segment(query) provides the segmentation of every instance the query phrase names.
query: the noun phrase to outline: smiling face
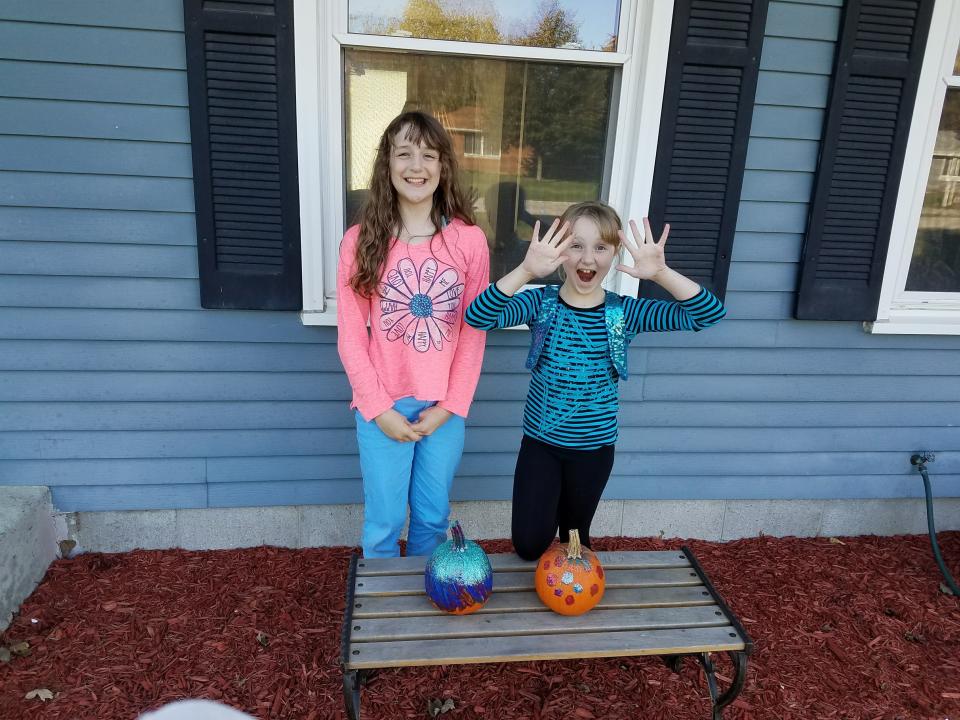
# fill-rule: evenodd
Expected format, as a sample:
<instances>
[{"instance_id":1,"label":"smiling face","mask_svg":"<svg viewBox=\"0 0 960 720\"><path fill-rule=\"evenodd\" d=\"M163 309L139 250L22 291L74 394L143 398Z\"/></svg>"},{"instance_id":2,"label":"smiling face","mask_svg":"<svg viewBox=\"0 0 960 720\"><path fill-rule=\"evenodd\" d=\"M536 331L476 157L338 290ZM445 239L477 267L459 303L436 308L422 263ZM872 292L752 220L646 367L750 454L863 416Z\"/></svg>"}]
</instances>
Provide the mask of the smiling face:
<instances>
[{"instance_id":1,"label":"smiling face","mask_svg":"<svg viewBox=\"0 0 960 720\"><path fill-rule=\"evenodd\" d=\"M424 203L432 204L434 194L439 184L441 176L441 163L439 150L427 147L422 140L415 144L408 136L408 126L404 126L392 139L389 167L391 182L398 195L398 201L401 205L416 206Z\"/></svg>"},{"instance_id":2,"label":"smiling face","mask_svg":"<svg viewBox=\"0 0 960 720\"><path fill-rule=\"evenodd\" d=\"M590 217L578 217L571 230L574 240L565 254L570 258L562 265L566 277L563 288L566 301L575 299L586 303L599 304L603 299L602 283L616 259L617 247L603 239L598 224Z\"/></svg>"}]
</instances>

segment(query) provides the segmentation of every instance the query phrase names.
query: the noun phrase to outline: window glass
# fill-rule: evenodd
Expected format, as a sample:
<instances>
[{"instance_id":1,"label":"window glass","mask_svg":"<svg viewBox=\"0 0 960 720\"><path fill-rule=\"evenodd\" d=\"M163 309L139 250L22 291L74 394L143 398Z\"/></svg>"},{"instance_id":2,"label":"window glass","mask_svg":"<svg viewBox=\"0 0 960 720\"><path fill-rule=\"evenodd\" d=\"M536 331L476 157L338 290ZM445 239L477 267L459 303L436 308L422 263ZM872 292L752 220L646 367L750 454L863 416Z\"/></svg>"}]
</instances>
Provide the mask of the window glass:
<instances>
[{"instance_id":1,"label":"window glass","mask_svg":"<svg viewBox=\"0 0 960 720\"><path fill-rule=\"evenodd\" d=\"M619 16L619 0L350 0L348 27L352 33L571 49L615 51Z\"/></svg>"},{"instance_id":2,"label":"window glass","mask_svg":"<svg viewBox=\"0 0 960 720\"><path fill-rule=\"evenodd\" d=\"M960 292L960 89L947 89L945 100L925 193L922 211L905 287L909 291L940 292Z\"/></svg>"},{"instance_id":3,"label":"window glass","mask_svg":"<svg viewBox=\"0 0 960 720\"><path fill-rule=\"evenodd\" d=\"M356 212L365 197L379 137L392 118L406 110L419 109L435 115L451 134L461 171L461 183L471 191L477 221L490 241L492 278L497 279L522 261L536 219L546 226L573 202L600 198L604 174L614 75L609 67L389 52L345 50L346 226L356 223Z\"/></svg>"}]
</instances>

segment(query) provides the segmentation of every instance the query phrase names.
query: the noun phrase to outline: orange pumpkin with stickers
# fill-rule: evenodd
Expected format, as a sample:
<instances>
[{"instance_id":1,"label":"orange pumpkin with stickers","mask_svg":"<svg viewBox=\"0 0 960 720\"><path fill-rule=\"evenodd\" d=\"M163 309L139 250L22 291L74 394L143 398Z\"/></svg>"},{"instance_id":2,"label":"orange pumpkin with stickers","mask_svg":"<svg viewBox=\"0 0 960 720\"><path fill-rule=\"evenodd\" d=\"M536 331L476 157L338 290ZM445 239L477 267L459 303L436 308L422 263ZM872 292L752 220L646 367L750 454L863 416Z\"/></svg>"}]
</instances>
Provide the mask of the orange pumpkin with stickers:
<instances>
[{"instance_id":1,"label":"orange pumpkin with stickers","mask_svg":"<svg viewBox=\"0 0 960 720\"><path fill-rule=\"evenodd\" d=\"M581 546L577 530L569 530L569 543L551 546L540 558L535 575L535 588L540 599L548 608L560 614L570 616L581 615L596 606L602 598L605 587L604 571L595 553L588 548Z\"/></svg>"}]
</instances>

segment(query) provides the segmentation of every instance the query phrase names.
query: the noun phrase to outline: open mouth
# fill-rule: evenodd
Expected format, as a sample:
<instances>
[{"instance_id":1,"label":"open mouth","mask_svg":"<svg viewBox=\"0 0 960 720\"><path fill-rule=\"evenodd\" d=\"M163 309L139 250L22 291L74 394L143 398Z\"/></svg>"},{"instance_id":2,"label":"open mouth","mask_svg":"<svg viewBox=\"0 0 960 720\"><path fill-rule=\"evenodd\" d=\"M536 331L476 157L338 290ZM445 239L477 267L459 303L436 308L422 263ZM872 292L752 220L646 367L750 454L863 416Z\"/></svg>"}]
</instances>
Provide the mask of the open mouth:
<instances>
[{"instance_id":1,"label":"open mouth","mask_svg":"<svg viewBox=\"0 0 960 720\"><path fill-rule=\"evenodd\" d=\"M596 275L596 270L586 270L578 269L577 274L580 280L585 283L590 283Z\"/></svg>"},{"instance_id":2,"label":"open mouth","mask_svg":"<svg viewBox=\"0 0 960 720\"><path fill-rule=\"evenodd\" d=\"M426 178L406 178L406 182L414 185L421 186L426 183Z\"/></svg>"}]
</instances>

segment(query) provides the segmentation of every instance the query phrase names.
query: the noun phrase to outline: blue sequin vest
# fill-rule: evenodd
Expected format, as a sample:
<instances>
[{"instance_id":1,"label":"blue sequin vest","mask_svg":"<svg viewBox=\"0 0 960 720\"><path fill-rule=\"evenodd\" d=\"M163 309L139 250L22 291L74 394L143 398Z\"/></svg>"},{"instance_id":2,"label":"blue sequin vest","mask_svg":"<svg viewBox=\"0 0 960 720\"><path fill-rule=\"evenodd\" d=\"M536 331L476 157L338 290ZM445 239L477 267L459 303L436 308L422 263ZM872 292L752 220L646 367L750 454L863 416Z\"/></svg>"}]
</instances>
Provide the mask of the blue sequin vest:
<instances>
[{"instance_id":1,"label":"blue sequin vest","mask_svg":"<svg viewBox=\"0 0 960 720\"><path fill-rule=\"evenodd\" d=\"M625 336L625 320L621 297L615 293L606 290L604 306L605 320L608 343L608 352L612 363L620 378L624 380L628 380L627 353L627 340ZM555 285L544 286L543 296L538 313L531 326L531 345L525 365L526 369L533 369L538 363L546 337L553 325L556 316L559 299L559 287Z\"/></svg>"}]
</instances>

